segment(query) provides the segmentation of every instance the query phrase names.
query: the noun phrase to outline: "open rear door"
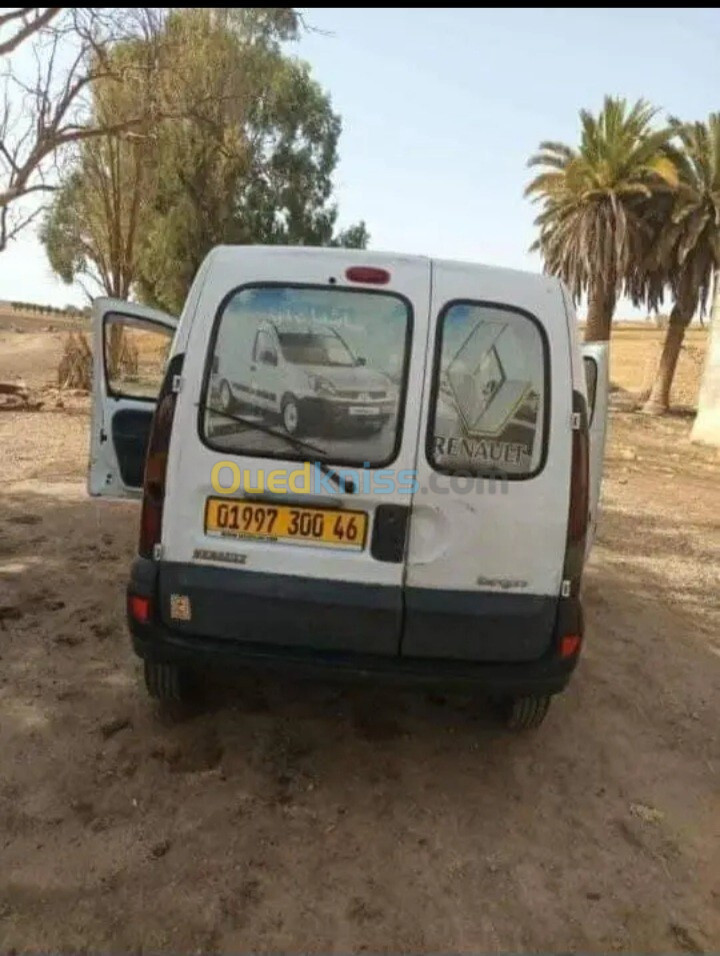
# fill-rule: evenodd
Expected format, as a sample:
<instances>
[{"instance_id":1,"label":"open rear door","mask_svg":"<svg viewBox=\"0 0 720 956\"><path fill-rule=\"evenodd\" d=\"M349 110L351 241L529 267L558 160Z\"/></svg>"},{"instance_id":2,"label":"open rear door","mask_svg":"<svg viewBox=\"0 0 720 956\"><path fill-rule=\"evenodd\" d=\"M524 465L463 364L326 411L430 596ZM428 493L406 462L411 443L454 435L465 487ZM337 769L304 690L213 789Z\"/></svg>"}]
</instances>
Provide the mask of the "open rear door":
<instances>
[{"instance_id":1,"label":"open rear door","mask_svg":"<svg viewBox=\"0 0 720 956\"><path fill-rule=\"evenodd\" d=\"M589 555L594 540L598 514L603 468L606 434L609 392L609 345L605 341L583 344L582 351L587 385L588 409L590 428L590 483L589 516L586 554Z\"/></svg>"},{"instance_id":2,"label":"open rear door","mask_svg":"<svg viewBox=\"0 0 720 956\"><path fill-rule=\"evenodd\" d=\"M93 302L93 390L88 491L91 496L118 498L136 498L141 496L146 448L152 419L177 323L177 319L159 311L120 300L100 298Z\"/></svg>"}]
</instances>

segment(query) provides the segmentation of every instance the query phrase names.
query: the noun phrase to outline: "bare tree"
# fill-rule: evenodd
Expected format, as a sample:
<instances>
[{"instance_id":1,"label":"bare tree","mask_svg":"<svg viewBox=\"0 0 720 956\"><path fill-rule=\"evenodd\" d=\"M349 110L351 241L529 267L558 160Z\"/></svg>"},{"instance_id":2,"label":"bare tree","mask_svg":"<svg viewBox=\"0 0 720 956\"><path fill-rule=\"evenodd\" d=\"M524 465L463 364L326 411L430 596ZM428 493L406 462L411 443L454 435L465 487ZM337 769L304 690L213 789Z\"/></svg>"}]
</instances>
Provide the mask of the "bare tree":
<instances>
[{"instance_id":1,"label":"bare tree","mask_svg":"<svg viewBox=\"0 0 720 956\"><path fill-rule=\"evenodd\" d=\"M12 8L6 12L0 15L0 30L10 34L0 43L0 55L4 56L12 52L24 41L47 25L61 12L62 8ZM9 26L11 30L5 30Z\"/></svg>"},{"instance_id":2,"label":"bare tree","mask_svg":"<svg viewBox=\"0 0 720 956\"><path fill-rule=\"evenodd\" d=\"M156 173L153 133L148 130L102 137L82 145L48 208L39 232L52 268L66 283L77 282L91 300L99 287L103 295L124 299L129 297L142 247L141 242L149 200L153 196ZM114 98L108 106L121 115L120 104ZM125 100L129 100L136 89L123 90ZM85 279L90 280L90 289L85 284Z\"/></svg>"},{"instance_id":3,"label":"bare tree","mask_svg":"<svg viewBox=\"0 0 720 956\"><path fill-rule=\"evenodd\" d=\"M157 33L162 20L162 12L156 8L134 10L115 8L19 8L0 15L0 52L5 54L0 72L0 250L35 218L42 208L28 209L24 199L56 189L55 167L67 148L83 140L126 132L146 122L148 117L141 104L136 116L123 116L122 120L102 119L92 114L90 93L93 82L105 79L123 82L124 76L118 72L117 59L109 56L112 45L122 39L141 37L146 40ZM125 69L138 69L136 64Z\"/></svg>"}]
</instances>

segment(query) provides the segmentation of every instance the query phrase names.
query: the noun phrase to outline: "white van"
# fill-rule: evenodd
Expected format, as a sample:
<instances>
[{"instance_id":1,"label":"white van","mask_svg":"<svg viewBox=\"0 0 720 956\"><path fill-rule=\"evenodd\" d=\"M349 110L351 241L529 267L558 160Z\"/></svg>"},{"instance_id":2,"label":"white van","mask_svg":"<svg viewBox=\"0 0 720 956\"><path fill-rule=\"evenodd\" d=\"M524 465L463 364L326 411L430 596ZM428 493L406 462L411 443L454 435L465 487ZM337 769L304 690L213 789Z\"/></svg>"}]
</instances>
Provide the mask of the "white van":
<instances>
[{"instance_id":1,"label":"white van","mask_svg":"<svg viewBox=\"0 0 720 956\"><path fill-rule=\"evenodd\" d=\"M89 493L95 496L142 498L139 547L128 585L128 621L135 650L143 660L147 690L160 699L179 699L191 691L194 675L209 666L328 668L360 674L479 688L501 704L512 727L538 726L552 695L564 689L578 660L583 638L581 579L597 516L608 401L608 358L606 345L580 346L575 314L560 282L547 276L419 257L333 249L253 246L215 248L199 269L179 319L129 303L100 298L94 306L94 388Z\"/></svg>"},{"instance_id":2,"label":"white van","mask_svg":"<svg viewBox=\"0 0 720 956\"><path fill-rule=\"evenodd\" d=\"M396 390L388 376L380 370L367 368L365 357L354 355L337 327L329 326L324 328L315 321L289 324L259 319L254 322L250 315L240 321L247 326L242 335L237 335L237 327L229 321L221 327L220 334L225 341L216 342L213 388L220 409L226 412L241 409L258 412L271 421L278 421L290 435L302 435L313 429L319 434L356 430L378 432L387 423L397 400Z\"/></svg>"}]
</instances>

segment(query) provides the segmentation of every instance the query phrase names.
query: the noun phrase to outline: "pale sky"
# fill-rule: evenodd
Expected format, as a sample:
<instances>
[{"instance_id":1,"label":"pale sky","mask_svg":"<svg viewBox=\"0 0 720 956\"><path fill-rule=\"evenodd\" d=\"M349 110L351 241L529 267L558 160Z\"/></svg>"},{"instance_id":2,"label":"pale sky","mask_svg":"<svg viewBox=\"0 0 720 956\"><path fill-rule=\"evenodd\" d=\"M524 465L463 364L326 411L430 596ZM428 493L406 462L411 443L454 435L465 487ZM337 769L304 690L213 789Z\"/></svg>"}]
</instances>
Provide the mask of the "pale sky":
<instances>
[{"instance_id":1,"label":"pale sky","mask_svg":"<svg viewBox=\"0 0 720 956\"><path fill-rule=\"evenodd\" d=\"M371 237L370 248L469 260L540 271L540 260L526 251L534 237L535 208L521 195L530 175L525 162L543 138L576 143L579 134L578 109L598 110L606 93L635 98L643 96L665 112L693 121L720 108L720 10L695 8L677 9L502 10L437 8L426 10L309 8L307 22L322 31L305 36L295 51L309 62L343 120L336 193L343 225L365 218ZM66 286L53 276L41 247L30 233L0 255L0 299L16 299L61 305L86 302L80 288ZM617 315L633 313L622 306Z\"/></svg>"}]
</instances>

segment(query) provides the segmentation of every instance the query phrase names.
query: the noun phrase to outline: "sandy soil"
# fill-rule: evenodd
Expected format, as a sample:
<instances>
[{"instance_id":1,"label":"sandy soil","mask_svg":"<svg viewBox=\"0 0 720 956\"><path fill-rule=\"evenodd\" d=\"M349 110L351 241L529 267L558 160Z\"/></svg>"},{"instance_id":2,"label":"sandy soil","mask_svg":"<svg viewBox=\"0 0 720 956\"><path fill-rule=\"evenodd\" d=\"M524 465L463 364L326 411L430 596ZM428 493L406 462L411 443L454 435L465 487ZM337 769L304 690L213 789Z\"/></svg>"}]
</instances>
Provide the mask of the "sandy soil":
<instances>
[{"instance_id":1,"label":"sandy soil","mask_svg":"<svg viewBox=\"0 0 720 956\"><path fill-rule=\"evenodd\" d=\"M614 322L611 346L611 366L613 382L632 393L637 393L650 389L659 360L665 335L663 330L636 324ZM674 407L693 408L697 400L698 388L708 337L707 328L692 326L686 332L673 382L672 399Z\"/></svg>"},{"instance_id":2,"label":"sandy soil","mask_svg":"<svg viewBox=\"0 0 720 956\"><path fill-rule=\"evenodd\" d=\"M57 379L56 369L62 352L63 339L68 332L75 330L89 331L89 322L64 316L35 316L21 313L11 314L0 312L0 381L15 382L20 380L32 389L56 383Z\"/></svg>"},{"instance_id":3,"label":"sandy soil","mask_svg":"<svg viewBox=\"0 0 720 956\"><path fill-rule=\"evenodd\" d=\"M660 423L621 409L613 412L599 537L586 580L587 641L576 677L538 732L514 737L497 727L483 702L364 687L245 678L215 688L209 709L173 721L146 698L124 628L123 588L136 537L137 505L90 501L84 491L88 427L87 404L79 399L62 409L0 413L0 756L0 950L131 951L599 951L706 952L720 949L720 458L688 443L691 419L678 415Z\"/></svg>"}]
</instances>

